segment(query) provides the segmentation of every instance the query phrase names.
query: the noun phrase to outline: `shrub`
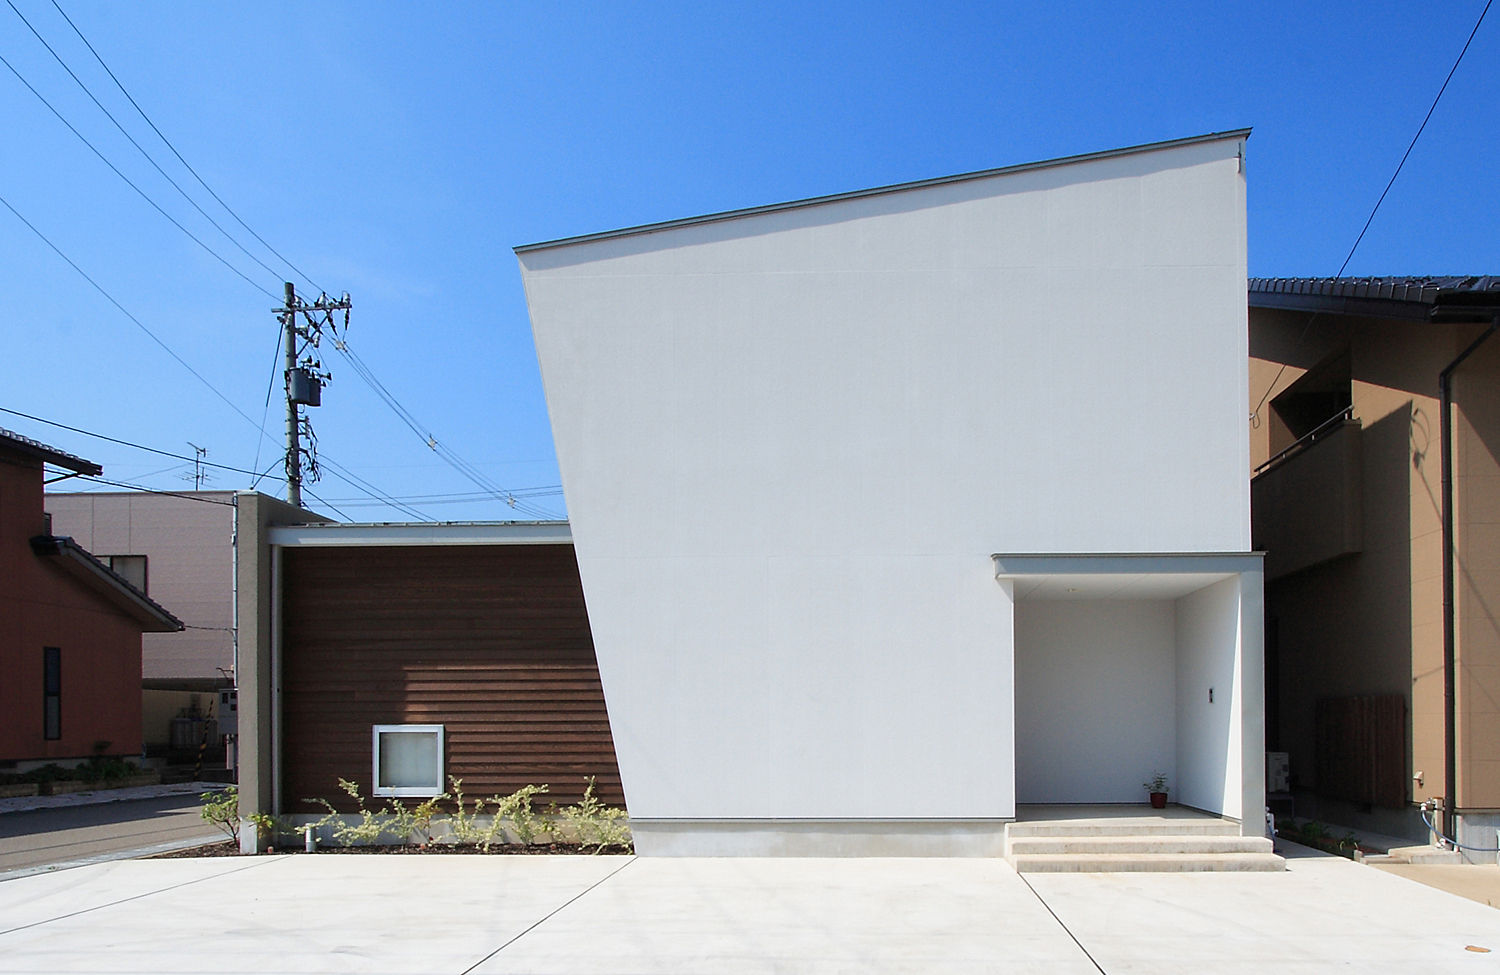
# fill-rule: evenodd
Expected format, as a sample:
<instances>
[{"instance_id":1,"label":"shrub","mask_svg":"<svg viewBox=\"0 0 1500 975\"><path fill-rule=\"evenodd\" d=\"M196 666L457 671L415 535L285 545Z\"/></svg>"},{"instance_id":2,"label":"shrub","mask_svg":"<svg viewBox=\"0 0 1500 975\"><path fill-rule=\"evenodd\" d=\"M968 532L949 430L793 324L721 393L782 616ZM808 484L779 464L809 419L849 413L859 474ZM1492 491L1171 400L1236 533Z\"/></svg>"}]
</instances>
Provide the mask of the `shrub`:
<instances>
[{"instance_id":1,"label":"shrub","mask_svg":"<svg viewBox=\"0 0 1500 975\"><path fill-rule=\"evenodd\" d=\"M235 843L239 843L240 825L237 786L230 785L218 792L208 792L201 794L200 798L203 804L200 810L201 818L222 831Z\"/></svg>"},{"instance_id":2,"label":"shrub","mask_svg":"<svg viewBox=\"0 0 1500 975\"><path fill-rule=\"evenodd\" d=\"M578 803L559 809L554 804L552 810L571 830L577 841L584 847L592 845L596 854L608 847L618 847L627 851L632 849L631 835L625 810L606 805L594 795L595 777L589 776L584 794Z\"/></svg>"},{"instance_id":3,"label":"shrub","mask_svg":"<svg viewBox=\"0 0 1500 975\"><path fill-rule=\"evenodd\" d=\"M358 822L350 822L325 799L317 798L304 801L322 805L328 813L312 825L317 830L330 827L335 841L341 845L367 845L376 842L389 828L376 817L381 816L381 811L368 809L357 783L339 777L339 786L348 795L356 801Z\"/></svg>"}]
</instances>

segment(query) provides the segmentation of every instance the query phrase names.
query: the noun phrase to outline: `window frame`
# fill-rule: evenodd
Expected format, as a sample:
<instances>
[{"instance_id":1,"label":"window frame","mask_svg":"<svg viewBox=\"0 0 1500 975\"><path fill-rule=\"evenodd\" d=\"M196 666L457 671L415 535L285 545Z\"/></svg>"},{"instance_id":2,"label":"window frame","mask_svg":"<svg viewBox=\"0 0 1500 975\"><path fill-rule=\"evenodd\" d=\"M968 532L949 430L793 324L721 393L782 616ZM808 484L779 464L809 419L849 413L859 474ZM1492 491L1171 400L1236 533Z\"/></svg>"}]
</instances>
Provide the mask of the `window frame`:
<instances>
[{"instance_id":1,"label":"window frame","mask_svg":"<svg viewBox=\"0 0 1500 975\"><path fill-rule=\"evenodd\" d=\"M59 647L45 646L43 650L43 739L47 741L56 741L62 739L61 688L61 651Z\"/></svg>"},{"instance_id":2,"label":"window frame","mask_svg":"<svg viewBox=\"0 0 1500 975\"><path fill-rule=\"evenodd\" d=\"M446 743L445 726L441 724L378 724L372 726L372 796L400 798L430 798L443 794L446 769ZM436 736L438 766L435 781L428 784L413 786L383 786L381 780L381 739L383 734L416 734Z\"/></svg>"}]
</instances>

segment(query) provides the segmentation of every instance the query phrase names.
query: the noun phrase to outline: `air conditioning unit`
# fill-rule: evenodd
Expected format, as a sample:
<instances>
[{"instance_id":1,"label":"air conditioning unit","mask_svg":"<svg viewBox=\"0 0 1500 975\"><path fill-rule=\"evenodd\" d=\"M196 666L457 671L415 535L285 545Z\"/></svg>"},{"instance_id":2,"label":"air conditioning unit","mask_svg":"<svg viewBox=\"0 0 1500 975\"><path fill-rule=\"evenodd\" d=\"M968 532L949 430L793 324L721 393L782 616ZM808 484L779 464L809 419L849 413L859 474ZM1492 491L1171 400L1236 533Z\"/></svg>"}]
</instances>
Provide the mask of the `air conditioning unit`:
<instances>
[{"instance_id":1,"label":"air conditioning unit","mask_svg":"<svg viewBox=\"0 0 1500 975\"><path fill-rule=\"evenodd\" d=\"M1290 791L1289 756L1287 752L1266 752L1267 791L1271 793L1284 793Z\"/></svg>"}]
</instances>

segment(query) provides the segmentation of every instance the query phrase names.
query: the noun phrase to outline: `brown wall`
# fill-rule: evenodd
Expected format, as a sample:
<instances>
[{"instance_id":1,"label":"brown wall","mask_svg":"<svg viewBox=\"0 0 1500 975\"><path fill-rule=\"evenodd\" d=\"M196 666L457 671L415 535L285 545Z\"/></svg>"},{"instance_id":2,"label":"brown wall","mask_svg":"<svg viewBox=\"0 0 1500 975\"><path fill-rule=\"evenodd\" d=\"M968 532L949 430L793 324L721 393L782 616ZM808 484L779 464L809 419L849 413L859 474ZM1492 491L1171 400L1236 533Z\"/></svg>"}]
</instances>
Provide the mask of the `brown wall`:
<instances>
[{"instance_id":1,"label":"brown wall","mask_svg":"<svg viewBox=\"0 0 1500 975\"><path fill-rule=\"evenodd\" d=\"M489 545L483 546L315 547L282 549L282 804L286 813L315 812L304 798L336 796L338 777L356 780L367 797L371 791L371 729L374 724L437 723L445 725L447 774L460 778L469 798L507 793L527 784L548 784L550 799L566 804L580 796L585 775L597 776L597 794L614 805L624 801L573 550L570 545Z\"/></svg>"},{"instance_id":2,"label":"brown wall","mask_svg":"<svg viewBox=\"0 0 1500 975\"><path fill-rule=\"evenodd\" d=\"M1455 463L1456 559L1455 603L1458 671L1457 694L1458 723L1459 803L1464 809L1500 810L1500 625L1500 461L1500 335L1495 335L1455 372L1453 383Z\"/></svg>"},{"instance_id":3,"label":"brown wall","mask_svg":"<svg viewBox=\"0 0 1500 975\"><path fill-rule=\"evenodd\" d=\"M108 742L104 755L137 755L141 747L141 626L31 551L29 538L44 532L41 464L0 451L0 662L5 677L0 682L0 760L74 759L92 756L97 742ZM61 649L61 739L45 740L43 721L43 648L51 646Z\"/></svg>"},{"instance_id":4,"label":"brown wall","mask_svg":"<svg viewBox=\"0 0 1500 975\"><path fill-rule=\"evenodd\" d=\"M1319 698L1399 693L1408 707L1406 782L1413 801L1444 794L1440 467L1438 374L1478 333L1478 328L1325 314L1318 316L1251 308L1251 409L1284 364L1289 365L1271 391L1272 398L1327 356L1349 349L1353 416L1360 424L1360 550L1267 583L1267 612L1278 628L1279 750L1290 751L1294 775L1315 787L1314 720ZM1500 807L1500 640L1495 613L1500 607L1500 387L1500 336L1460 368L1455 381L1459 658L1459 805L1469 808ZM1251 433L1253 466L1275 450L1278 434L1268 399ZM1266 522L1286 517L1270 506L1258 503L1253 514L1256 545L1273 536ZM1313 445L1310 453L1336 444ZM1423 783L1410 783L1418 770Z\"/></svg>"}]
</instances>

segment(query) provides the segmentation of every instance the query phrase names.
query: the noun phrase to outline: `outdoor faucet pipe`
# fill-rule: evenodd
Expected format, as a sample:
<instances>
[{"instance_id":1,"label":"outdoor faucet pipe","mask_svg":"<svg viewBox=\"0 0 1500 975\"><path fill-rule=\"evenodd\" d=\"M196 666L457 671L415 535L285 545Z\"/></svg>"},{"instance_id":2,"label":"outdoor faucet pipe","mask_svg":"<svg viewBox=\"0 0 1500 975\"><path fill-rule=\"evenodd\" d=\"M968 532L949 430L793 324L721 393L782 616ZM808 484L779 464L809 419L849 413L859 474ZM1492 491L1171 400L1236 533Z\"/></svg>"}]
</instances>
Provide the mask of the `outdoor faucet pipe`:
<instances>
[{"instance_id":1,"label":"outdoor faucet pipe","mask_svg":"<svg viewBox=\"0 0 1500 975\"><path fill-rule=\"evenodd\" d=\"M1500 327L1500 310L1493 308L1466 308L1460 305L1450 310L1440 301L1433 308L1431 316L1434 321L1474 321L1475 312L1490 314L1490 326L1439 373L1442 531L1442 561L1443 619L1445 779L1444 828L1454 830L1457 802L1456 731L1456 642L1454 608L1454 530L1452 464L1451 377L1455 370Z\"/></svg>"},{"instance_id":2,"label":"outdoor faucet pipe","mask_svg":"<svg viewBox=\"0 0 1500 975\"><path fill-rule=\"evenodd\" d=\"M1436 835L1443 841L1455 849L1484 853L1500 853L1500 847L1490 848L1477 847L1461 843L1446 834L1435 826L1430 816L1436 803L1430 799L1421 804L1421 815L1424 822L1429 828Z\"/></svg>"}]
</instances>

